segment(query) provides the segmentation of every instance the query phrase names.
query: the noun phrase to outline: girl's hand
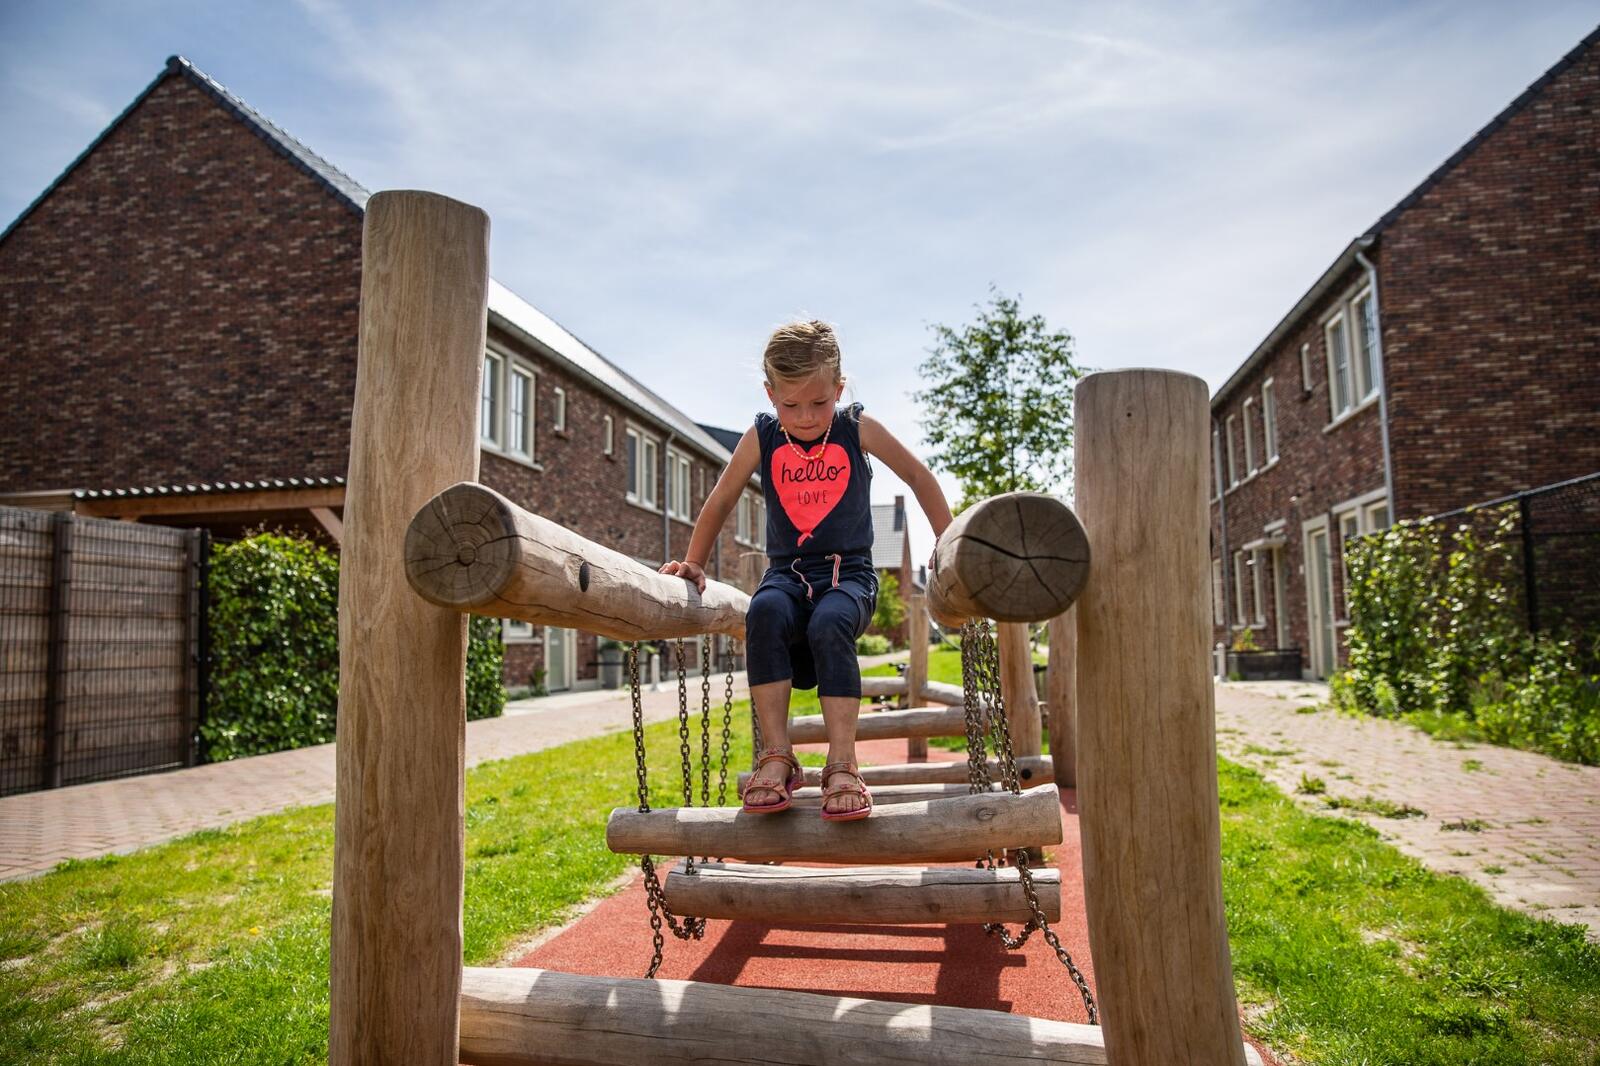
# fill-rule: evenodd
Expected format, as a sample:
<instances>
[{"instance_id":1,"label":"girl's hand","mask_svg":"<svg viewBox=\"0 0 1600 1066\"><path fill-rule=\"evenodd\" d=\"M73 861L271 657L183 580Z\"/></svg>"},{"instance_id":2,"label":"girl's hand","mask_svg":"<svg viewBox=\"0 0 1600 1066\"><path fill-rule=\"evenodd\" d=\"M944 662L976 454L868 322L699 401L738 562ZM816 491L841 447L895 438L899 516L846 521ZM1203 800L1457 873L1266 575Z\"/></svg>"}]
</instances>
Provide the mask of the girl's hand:
<instances>
[{"instance_id":1,"label":"girl's hand","mask_svg":"<svg viewBox=\"0 0 1600 1066\"><path fill-rule=\"evenodd\" d=\"M678 576L695 583L698 591L704 593L707 579L703 567L697 564L686 561L669 561L659 568L660 573L674 576Z\"/></svg>"}]
</instances>

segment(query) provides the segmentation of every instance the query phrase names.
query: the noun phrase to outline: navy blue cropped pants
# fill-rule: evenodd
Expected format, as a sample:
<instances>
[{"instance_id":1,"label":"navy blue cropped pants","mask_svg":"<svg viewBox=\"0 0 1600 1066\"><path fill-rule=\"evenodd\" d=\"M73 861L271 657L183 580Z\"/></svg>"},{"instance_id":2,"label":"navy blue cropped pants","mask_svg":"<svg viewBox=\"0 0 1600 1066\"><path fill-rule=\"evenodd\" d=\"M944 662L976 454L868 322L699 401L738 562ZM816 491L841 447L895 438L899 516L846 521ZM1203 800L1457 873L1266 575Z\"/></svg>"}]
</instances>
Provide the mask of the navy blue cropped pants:
<instances>
[{"instance_id":1,"label":"navy blue cropped pants","mask_svg":"<svg viewBox=\"0 0 1600 1066\"><path fill-rule=\"evenodd\" d=\"M855 641L868 627L876 607L877 577L869 556L833 555L813 558L802 557L768 569L751 600L746 625L748 684L757 685L787 680L797 689L817 688L819 696L860 698L861 684Z\"/></svg>"}]
</instances>

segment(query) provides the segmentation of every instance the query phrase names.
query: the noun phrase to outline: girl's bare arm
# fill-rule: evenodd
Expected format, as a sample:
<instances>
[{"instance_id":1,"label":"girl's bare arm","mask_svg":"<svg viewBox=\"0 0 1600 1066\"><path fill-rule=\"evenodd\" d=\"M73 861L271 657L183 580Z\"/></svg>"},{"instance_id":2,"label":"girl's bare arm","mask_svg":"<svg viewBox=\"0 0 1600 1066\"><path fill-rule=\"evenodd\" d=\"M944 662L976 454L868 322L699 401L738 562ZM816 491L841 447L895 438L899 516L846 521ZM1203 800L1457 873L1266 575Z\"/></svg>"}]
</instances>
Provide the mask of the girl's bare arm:
<instances>
[{"instance_id":1,"label":"girl's bare arm","mask_svg":"<svg viewBox=\"0 0 1600 1066\"><path fill-rule=\"evenodd\" d=\"M753 426L743 434L734 451L731 459L708 496L696 520L684 561L668 561L660 569L660 573L681 576L694 582L703 593L706 582L704 568L716 539L736 505L739 497L756 471L760 460L760 445Z\"/></svg>"},{"instance_id":2,"label":"girl's bare arm","mask_svg":"<svg viewBox=\"0 0 1600 1066\"><path fill-rule=\"evenodd\" d=\"M927 517L937 538L953 520L946 497L934 476L924 463L910 451L876 419L862 413L860 420L860 436L863 448L871 454L881 459L910 488Z\"/></svg>"}]
</instances>

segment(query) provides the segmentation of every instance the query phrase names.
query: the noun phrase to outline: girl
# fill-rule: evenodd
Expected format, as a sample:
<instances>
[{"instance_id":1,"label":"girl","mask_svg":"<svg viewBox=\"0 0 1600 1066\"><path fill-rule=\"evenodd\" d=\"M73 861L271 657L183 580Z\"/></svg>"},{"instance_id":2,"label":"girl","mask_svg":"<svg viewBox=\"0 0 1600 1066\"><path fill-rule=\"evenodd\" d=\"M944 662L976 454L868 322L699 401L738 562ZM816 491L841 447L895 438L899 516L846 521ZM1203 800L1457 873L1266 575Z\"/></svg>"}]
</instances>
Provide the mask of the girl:
<instances>
[{"instance_id":1,"label":"girl","mask_svg":"<svg viewBox=\"0 0 1600 1066\"><path fill-rule=\"evenodd\" d=\"M861 687L855 644L876 611L877 577L871 561L870 454L883 460L912 490L938 536L953 520L944 494L928 468L858 404L837 408L844 384L836 338L830 325L811 320L782 326L772 334L762 359L766 391L777 415L761 412L743 436L696 521L685 560L665 563L660 572L684 577L705 590L704 566L713 544L752 474L759 470L766 504L769 566L750 603L747 618L748 683L765 746L742 796L745 813L768 813L787 809L804 776L787 737L790 688L817 688L829 742L828 760L822 771L823 820L844 821L868 817L873 801L858 771L854 748Z\"/></svg>"}]
</instances>

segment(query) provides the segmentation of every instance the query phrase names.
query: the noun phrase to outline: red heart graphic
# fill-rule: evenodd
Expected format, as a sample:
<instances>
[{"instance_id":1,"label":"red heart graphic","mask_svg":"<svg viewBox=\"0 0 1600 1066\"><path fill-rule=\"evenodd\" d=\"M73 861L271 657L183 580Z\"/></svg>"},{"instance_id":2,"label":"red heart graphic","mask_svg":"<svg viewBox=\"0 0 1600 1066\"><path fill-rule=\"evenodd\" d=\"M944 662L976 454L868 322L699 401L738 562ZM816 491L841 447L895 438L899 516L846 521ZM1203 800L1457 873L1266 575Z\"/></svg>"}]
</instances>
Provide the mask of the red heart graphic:
<instances>
[{"instance_id":1,"label":"red heart graphic","mask_svg":"<svg viewBox=\"0 0 1600 1066\"><path fill-rule=\"evenodd\" d=\"M811 537L815 529L842 498L849 484L851 471L849 454L839 444L830 443L802 457L793 447L774 448L771 465L771 480L781 506L800 534L797 546Z\"/></svg>"}]
</instances>

